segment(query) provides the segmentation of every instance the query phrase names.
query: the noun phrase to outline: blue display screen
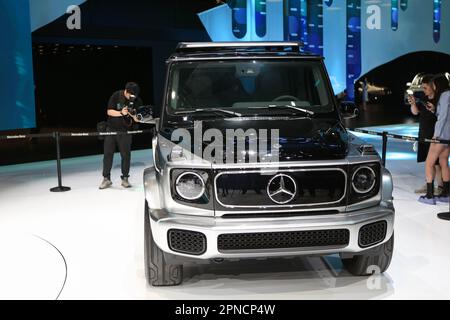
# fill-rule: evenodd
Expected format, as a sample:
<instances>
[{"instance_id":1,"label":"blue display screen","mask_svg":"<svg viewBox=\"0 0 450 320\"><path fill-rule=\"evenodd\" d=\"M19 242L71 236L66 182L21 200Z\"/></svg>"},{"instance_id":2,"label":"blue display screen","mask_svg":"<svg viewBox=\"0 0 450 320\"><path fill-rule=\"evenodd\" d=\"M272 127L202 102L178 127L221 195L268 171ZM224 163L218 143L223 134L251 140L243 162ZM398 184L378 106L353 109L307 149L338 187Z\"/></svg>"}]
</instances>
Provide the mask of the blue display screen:
<instances>
[{"instance_id":1,"label":"blue display screen","mask_svg":"<svg viewBox=\"0 0 450 320\"><path fill-rule=\"evenodd\" d=\"M29 0L0 0L0 100L0 131L32 128L36 127L35 111L32 57L31 29L30 25Z\"/></svg>"}]
</instances>

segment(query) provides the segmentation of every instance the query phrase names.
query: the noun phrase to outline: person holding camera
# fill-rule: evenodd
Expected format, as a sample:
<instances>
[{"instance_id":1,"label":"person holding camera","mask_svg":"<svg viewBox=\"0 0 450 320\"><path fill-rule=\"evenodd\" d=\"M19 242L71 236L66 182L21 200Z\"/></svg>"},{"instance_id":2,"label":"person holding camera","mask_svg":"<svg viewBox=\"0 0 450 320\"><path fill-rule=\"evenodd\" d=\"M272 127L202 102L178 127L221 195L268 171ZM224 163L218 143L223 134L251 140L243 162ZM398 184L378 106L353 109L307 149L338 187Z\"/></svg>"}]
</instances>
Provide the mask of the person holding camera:
<instances>
[{"instance_id":1,"label":"person holding camera","mask_svg":"<svg viewBox=\"0 0 450 320\"><path fill-rule=\"evenodd\" d=\"M433 143L430 146L425 165L425 171L427 186L427 193L419 198L419 202L430 204L436 204L436 201L443 202L448 202L450 193L450 176L448 163L449 151L449 144ZM448 79L443 75L437 75L432 80L435 93L435 101L437 101L437 105L432 103L427 103L427 109L432 112L435 112L437 119L434 130L433 139L450 140L450 85ZM443 187L442 192L435 197L434 194L434 179L436 174L435 167L436 160L437 162L438 160L442 171Z\"/></svg>"},{"instance_id":2,"label":"person holding camera","mask_svg":"<svg viewBox=\"0 0 450 320\"><path fill-rule=\"evenodd\" d=\"M108 118L107 122L109 131L125 132L132 129L137 122L139 122L133 111L143 105L142 100L138 97L140 92L139 85L133 82L126 83L125 90L116 91L109 99L107 111ZM120 184L125 188L132 187L128 180L130 168L131 152L132 136L125 134L117 134L119 135L106 136L104 142L103 176L104 178L99 189L104 189L108 188L112 185L111 176L111 171L113 163L113 157L117 147L121 156L122 183Z\"/></svg>"},{"instance_id":3,"label":"person holding camera","mask_svg":"<svg viewBox=\"0 0 450 320\"><path fill-rule=\"evenodd\" d=\"M422 85L423 92L416 96L412 95L408 95L408 101L411 109L411 113L419 116L419 130L418 137L421 139L432 139L434 132L435 124L437 120L436 115L430 110L430 106L436 104L435 97L435 92L433 84L433 74L428 74L423 76L422 81ZM417 145L417 162L420 163L425 162L430 147L430 143L420 142ZM439 161L436 161L436 168L435 166L438 188L442 189L442 176ZM422 187L415 190L415 193L427 193L426 184ZM435 193L439 192L435 189Z\"/></svg>"}]
</instances>

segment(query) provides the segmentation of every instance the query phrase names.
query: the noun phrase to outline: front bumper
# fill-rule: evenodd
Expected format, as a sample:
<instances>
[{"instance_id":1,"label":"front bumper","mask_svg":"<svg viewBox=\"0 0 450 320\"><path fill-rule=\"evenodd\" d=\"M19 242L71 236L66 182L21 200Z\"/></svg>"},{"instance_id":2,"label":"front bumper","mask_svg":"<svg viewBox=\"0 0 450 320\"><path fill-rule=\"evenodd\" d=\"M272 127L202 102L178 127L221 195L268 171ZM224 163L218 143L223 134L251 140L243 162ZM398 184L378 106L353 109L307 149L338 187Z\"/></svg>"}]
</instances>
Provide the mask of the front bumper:
<instances>
[{"instance_id":1,"label":"front bumper","mask_svg":"<svg viewBox=\"0 0 450 320\"><path fill-rule=\"evenodd\" d=\"M321 216L266 218L246 218L226 219L215 217L203 217L171 214L163 210L154 210L149 212L152 234L155 242L159 248L165 252L175 255L198 259L211 259L222 258L226 259L239 258L253 258L307 255L324 255L336 253L357 253L370 249L371 247L361 248L359 244L359 234L360 228L369 224L382 221L387 223L386 235L383 241L373 246L377 246L389 240L393 233L395 212L391 203L383 201L381 205L361 210L333 215ZM350 237L348 245L338 248L321 247L309 248L263 249L247 250L228 252L221 252L218 248L218 238L220 234L242 233L280 232L301 231L331 230L333 229L348 229ZM169 248L168 231L172 229L184 230L203 233L206 239L206 251L200 255L193 255L176 252Z\"/></svg>"}]
</instances>

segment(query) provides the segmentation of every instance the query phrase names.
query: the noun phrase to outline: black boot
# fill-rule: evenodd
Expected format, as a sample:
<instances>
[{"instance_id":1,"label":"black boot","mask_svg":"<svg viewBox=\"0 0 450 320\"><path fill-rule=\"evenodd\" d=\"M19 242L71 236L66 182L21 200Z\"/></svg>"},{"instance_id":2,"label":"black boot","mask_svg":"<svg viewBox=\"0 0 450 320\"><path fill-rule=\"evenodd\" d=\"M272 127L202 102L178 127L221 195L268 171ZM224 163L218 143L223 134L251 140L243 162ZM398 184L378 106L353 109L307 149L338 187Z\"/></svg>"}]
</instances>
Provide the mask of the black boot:
<instances>
[{"instance_id":1,"label":"black boot","mask_svg":"<svg viewBox=\"0 0 450 320\"><path fill-rule=\"evenodd\" d=\"M441 196L447 196L445 197L449 196L450 188L450 181L445 182L444 180L443 185L443 193L442 191Z\"/></svg>"},{"instance_id":2,"label":"black boot","mask_svg":"<svg viewBox=\"0 0 450 320\"><path fill-rule=\"evenodd\" d=\"M448 203L450 199L449 200L450 188L450 182L445 182L444 180L443 185L443 189L441 193L436 197L436 200L439 202L443 202Z\"/></svg>"},{"instance_id":3,"label":"black boot","mask_svg":"<svg viewBox=\"0 0 450 320\"><path fill-rule=\"evenodd\" d=\"M434 181L430 182L432 183L427 183L427 192L425 196L425 197L429 198L433 198L434 196Z\"/></svg>"},{"instance_id":4,"label":"black boot","mask_svg":"<svg viewBox=\"0 0 450 320\"><path fill-rule=\"evenodd\" d=\"M418 201L427 204L434 205L436 204L436 200L434 196L434 181L430 183L427 183L427 194L423 196L419 197Z\"/></svg>"}]
</instances>

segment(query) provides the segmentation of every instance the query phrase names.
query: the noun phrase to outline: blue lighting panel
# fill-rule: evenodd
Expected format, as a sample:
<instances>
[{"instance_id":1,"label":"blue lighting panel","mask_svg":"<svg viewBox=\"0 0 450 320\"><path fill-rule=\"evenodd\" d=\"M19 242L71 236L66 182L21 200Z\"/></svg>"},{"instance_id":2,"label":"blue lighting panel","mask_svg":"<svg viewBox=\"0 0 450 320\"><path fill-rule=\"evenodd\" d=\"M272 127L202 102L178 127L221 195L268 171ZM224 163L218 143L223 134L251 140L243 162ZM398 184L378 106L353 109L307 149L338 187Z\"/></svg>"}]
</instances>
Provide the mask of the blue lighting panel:
<instances>
[{"instance_id":1,"label":"blue lighting panel","mask_svg":"<svg viewBox=\"0 0 450 320\"><path fill-rule=\"evenodd\" d=\"M400 8L404 11L406 11L408 7L408 0L400 0Z\"/></svg>"},{"instance_id":2,"label":"blue lighting panel","mask_svg":"<svg viewBox=\"0 0 450 320\"><path fill-rule=\"evenodd\" d=\"M229 3L232 10L232 29L233 33L236 38L241 39L246 36L247 30L247 0L230 0Z\"/></svg>"},{"instance_id":3,"label":"blue lighting panel","mask_svg":"<svg viewBox=\"0 0 450 320\"><path fill-rule=\"evenodd\" d=\"M301 0L301 34L302 32L301 38L300 40L306 45L308 45L308 5L307 0Z\"/></svg>"},{"instance_id":4,"label":"blue lighting panel","mask_svg":"<svg viewBox=\"0 0 450 320\"><path fill-rule=\"evenodd\" d=\"M31 30L29 10L29 0L0 0L0 113L0 131L5 130L26 129L36 127L35 111L32 57Z\"/></svg>"},{"instance_id":5,"label":"blue lighting panel","mask_svg":"<svg viewBox=\"0 0 450 320\"><path fill-rule=\"evenodd\" d=\"M361 0L347 0L347 50L346 48L347 56L347 91L349 99L354 99L354 84L361 74Z\"/></svg>"},{"instance_id":6,"label":"blue lighting panel","mask_svg":"<svg viewBox=\"0 0 450 320\"><path fill-rule=\"evenodd\" d=\"M284 36L285 40L292 41L299 41L302 35L301 24L301 2L298 0L285 0L284 3Z\"/></svg>"},{"instance_id":7,"label":"blue lighting panel","mask_svg":"<svg viewBox=\"0 0 450 320\"><path fill-rule=\"evenodd\" d=\"M392 30L396 31L398 29L399 17L399 4L398 0L391 0L391 26Z\"/></svg>"},{"instance_id":8,"label":"blue lighting panel","mask_svg":"<svg viewBox=\"0 0 450 320\"><path fill-rule=\"evenodd\" d=\"M308 6L308 41L307 47L309 51L319 55L323 55L323 0L310 0Z\"/></svg>"},{"instance_id":9,"label":"blue lighting panel","mask_svg":"<svg viewBox=\"0 0 450 320\"><path fill-rule=\"evenodd\" d=\"M261 38L265 36L267 32L267 9L266 0L256 0L255 3L255 16L256 34Z\"/></svg>"},{"instance_id":10,"label":"blue lighting panel","mask_svg":"<svg viewBox=\"0 0 450 320\"><path fill-rule=\"evenodd\" d=\"M441 25L441 0L433 0L433 38L436 44L440 41Z\"/></svg>"}]
</instances>

